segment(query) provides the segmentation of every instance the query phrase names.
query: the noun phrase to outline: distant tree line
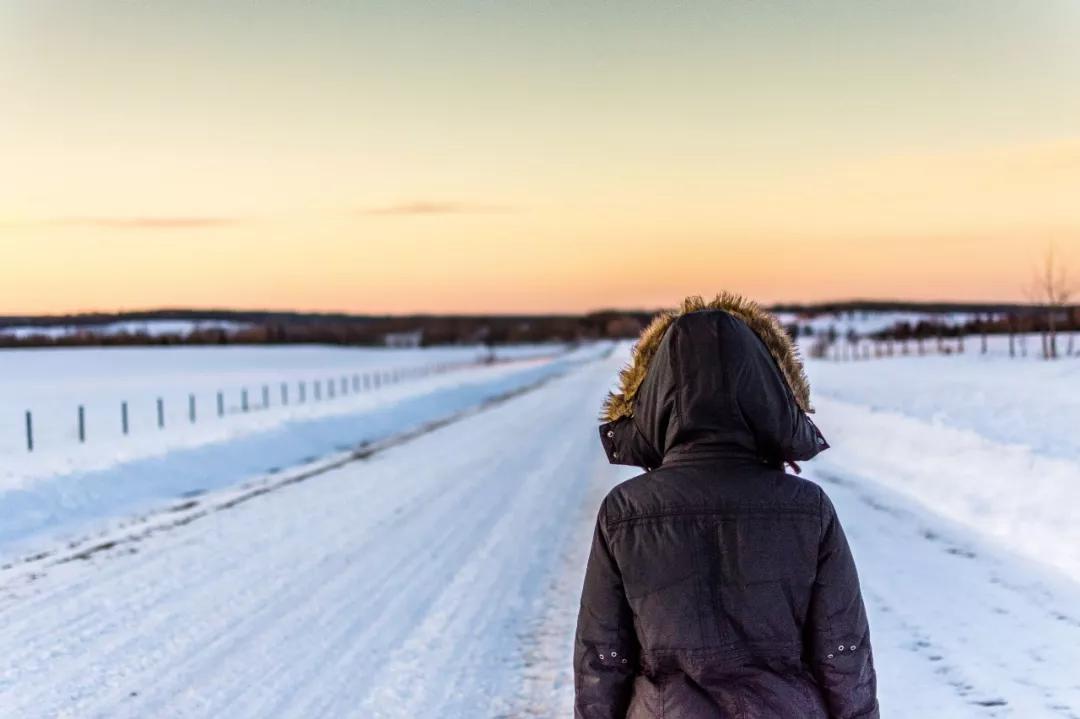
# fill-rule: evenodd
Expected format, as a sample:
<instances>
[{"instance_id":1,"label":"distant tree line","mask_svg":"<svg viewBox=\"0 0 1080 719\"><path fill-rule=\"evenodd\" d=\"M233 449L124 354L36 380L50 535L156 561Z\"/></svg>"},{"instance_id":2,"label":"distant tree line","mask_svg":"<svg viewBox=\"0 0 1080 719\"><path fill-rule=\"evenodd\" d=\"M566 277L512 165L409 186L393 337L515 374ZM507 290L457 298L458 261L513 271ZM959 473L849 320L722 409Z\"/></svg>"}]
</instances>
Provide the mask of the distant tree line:
<instances>
[{"instance_id":1,"label":"distant tree line","mask_svg":"<svg viewBox=\"0 0 1080 719\"><path fill-rule=\"evenodd\" d=\"M546 342L566 342L636 336L654 313L642 312L603 311L584 315L450 315L372 316L333 314L166 310L158 312L148 312L37 317L0 317L0 347L41 347L264 344L318 344L376 346L384 344L386 336L397 333L422 331L422 345L541 343ZM191 328L181 332L144 331L139 325L156 321L190 321ZM23 329L19 335L3 330L16 327L44 329L39 333ZM228 323L231 327L198 325L211 322ZM134 325L130 330L117 330L116 325ZM65 332L50 332L49 328L72 328ZM112 324L108 332L102 330Z\"/></svg>"},{"instance_id":2,"label":"distant tree line","mask_svg":"<svg viewBox=\"0 0 1080 719\"><path fill-rule=\"evenodd\" d=\"M170 310L108 314L102 313L60 316L0 317L0 347L109 346L276 344L384 345L387 334L422 331L422 345L542 343L635 338L658 311L611 309L579 315L435 315L379 316L319 313ZM773 311L793 313L802 318L833 314L841 326L845 317L861 313L902 312L926 314L926 318L915 323L903 322L871 334L874 339L904 340L975 335L1068 332L1080 331L1080 306L853 301L849 302L773 306ZM168 321L190 321L191 329L180 332L142 331L138 324ZM14 335L3 331L13 327L72 328L71 332ZM971 318L962 324L946 324L947 314L968 314ZM811 334L797 322L787 328L792 335ZM133 325L129 331L100 331L106 325ZM832 329L832 342L839 338L839 331ZM232 326L198 326L215 322Z\"/></svg>"}]
</instances>

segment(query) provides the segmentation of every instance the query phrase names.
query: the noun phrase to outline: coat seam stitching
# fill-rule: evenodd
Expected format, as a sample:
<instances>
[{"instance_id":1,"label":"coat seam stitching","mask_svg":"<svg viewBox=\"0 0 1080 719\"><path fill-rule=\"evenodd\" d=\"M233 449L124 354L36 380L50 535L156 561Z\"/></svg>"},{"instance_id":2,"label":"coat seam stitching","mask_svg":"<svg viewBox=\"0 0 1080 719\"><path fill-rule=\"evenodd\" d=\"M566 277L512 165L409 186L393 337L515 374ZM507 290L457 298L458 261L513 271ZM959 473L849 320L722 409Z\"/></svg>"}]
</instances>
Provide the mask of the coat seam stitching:
<instances>
[{"instance_id":1,"label":"coat seam stitching","mask_svg":"<svg viewBox=\"0 0 1080 719\"><path fill-rule=\"evenodd\" d=\"M728 510L693 510L689 509L641 514L607 521L606 528L610 530L619 525L640 521L687 516L715 516L735 518L751 516L761 516L774 517L786 515L797 515L809 517L816 517L820 520L820 515L812 510L792 509L775 510L763 509L746 511Z\"/></svg>"}]
</instances>

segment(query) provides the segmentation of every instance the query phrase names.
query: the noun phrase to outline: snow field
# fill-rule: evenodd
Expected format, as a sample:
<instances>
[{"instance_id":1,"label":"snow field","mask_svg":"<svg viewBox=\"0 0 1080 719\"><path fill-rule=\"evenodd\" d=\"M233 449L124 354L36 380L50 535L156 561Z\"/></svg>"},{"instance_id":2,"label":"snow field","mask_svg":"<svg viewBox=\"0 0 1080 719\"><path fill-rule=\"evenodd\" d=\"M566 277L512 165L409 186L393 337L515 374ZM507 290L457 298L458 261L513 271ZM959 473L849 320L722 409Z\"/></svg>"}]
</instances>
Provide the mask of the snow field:
<instances>
[{"instance_id":1,"label":"snow field","mask_svg":"<svg viewBox=\"0 0 1080 719\"><path fill-rule=\"evenodd\" d=\"M236 415L170 431L156 431L32 453L19 452L6 458L0 477L0 508L7 520L0 526L0 555L10 558L34 552L45 539L69 539L87 532L101 520L150 509L177 498L238 484L245 479L281 469L399 432L479 404L487 399L565 371L569 366L608 349L598 345L555 357L528 359L530 354L518 349L518 361L471 367L420 377L325 401Z\"/></svg>"},{"instance_id":2,"label":"snow field","mask_svg":"<svg viewBox=\"0 0 1080 719\"><path fill-rule=\"evenodd\" d=\"M66 563L56 554L0 569L0 717L346 717L467 719L570 716L573 692L571 649L581 581L596 509L607 490L635 471L607 465L596 437L595 413L625 356L609 356L596 352L486 377L473 388L451 387L376 408L357 423L291 423L269 433L208 445L181 462L179 451L161 457L171 473L189 477L209 462L232 468L186 509L134 520L104 536L130 539ZM898 719L1063 719L1080 717L1080 585L1074 573L1076 537L1066 511L1076 505L1076 439L1058 427L1073 421L1072 364L969 357L894 358L861 363L809 362L820 425L834 447L804 467L806 477L823 485L836 505L858 563L871 622L884 716ZM333 452L307 480L287 483L304 468L284 469L260 481L281 486L237 504L230 499L261 484L237 488L235 457L205 453L238 446L237 455L262 457L311 433L325 453L327 433L354 447L359 429L384 437L431 421L433 404L441 413L477 407L478 398L531 386L540 385L410 440L332 469ZM152 467L131 462L133 480Z\"/></svg>"},{"instance_id":3,"label":"snow field","mask_svg":"<svg viewBox=\"0 0 1080 719\"><path fill-rule=\"evenodd\" d=\"M89 348L0 350L0 394L4 399L0 416L0 456L17 458L27 453L24 411L31 410L34 419L34 455L73 454L83 467L88 454L141 439L156 446L167 447L173 437L183 435L187 440L203 432L214 433L218 418L217 394L222 392L226 417L235 424L243 412L243 394L251 411L274 409L278 420L289 416L333 412L327 403L374 389L377 375L384 386L390 373L411 373L411 380L424 373L475 364L488 354L482 347L466 347L411 350L309 346L233 346L219 347ZM497 358L520 359L556 354L563 346L523 346L497 350ZM86 446L79 446L77 407L85 407ZM128 404L129 436L123 436L121 405ZM157 400L163 399L165 432L158 427ZM193 427L189 415L189 399L195 395L197 421ZM266 425L265 414L255 424Z\"/></svg>"},{"instance_id":4,"label":"snow field","mask_svg":"<svg viewBox=\"0 0 1080 719\"><path fill-rule=\"evenodd\" d=\"M815 418L833 447L812 464L837 472L856 468L870 479L923 503L931 511L962 523L1001 543L1002 547L1053 567L1080 582L1080 527L1073 512L1080 499L1080 389L1080 359L1062 359L1054 362L967 355L948 357L908 357L859 362L808 361L808 367L818 412Z\"/></svg>"}]
</instances>

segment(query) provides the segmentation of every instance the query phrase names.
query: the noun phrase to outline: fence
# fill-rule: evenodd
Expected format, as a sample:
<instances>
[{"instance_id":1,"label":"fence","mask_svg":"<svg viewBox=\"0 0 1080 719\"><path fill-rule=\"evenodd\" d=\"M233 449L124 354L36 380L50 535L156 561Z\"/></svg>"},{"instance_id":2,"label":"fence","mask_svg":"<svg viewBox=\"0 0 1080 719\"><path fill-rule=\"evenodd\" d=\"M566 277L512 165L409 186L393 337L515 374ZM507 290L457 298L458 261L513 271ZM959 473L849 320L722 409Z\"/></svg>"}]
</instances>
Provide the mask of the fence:
<instances>
[{"instance_id":1,"label":"fence","mask_svg":"<svg viewBox=\"0 0 1080 719\"><path fill-rule=\"evenodd\" d=\"M954 356L970 354L1024 358L1030 357L1047 358L1050 354L1047 335L1036 333L1015 333L1011 335L996 334L992 335L966 334L896 338L838 337L830 339L820 338L811 344L808 353L811 357L835 361L860 361L895 357ZM1054 356L1064 358L1080 356L1080 342L1076 341L1077 333L1063 332L1056 337L1057 346Z\"/></svg>"},{"instance_id":2,"label":"fence","mask_svg":"<svg viewBox=\"0 0 1080 719\"><path fill-rule=\"evenodd\" d=\"M153 421L149 426L164 431L181 423L191 426L202 422L221 421L232 415L242 415L278 408L309 406L375 391L387 386L451 371L512 360L486 359L436 363L382 370L371 370L298 380L250 384L235 388L230 392L222 387L209 396L205 393L189 392L181 403L180 415L175 410L170 413L165 396L147 397L141 406L145 407L153 399ZM75 438L79 444L86 444L103 435L127 437L136 431L131 415L140 404L124 399L114 403L115 414L109 413L101 402L97 403L95 413L88 412L85 404L75 405L70 416ZM26 452L34 452L38 443L35 436L41 428L32 409L25 409L23 421Z\"/></svg>"}]
</instances>

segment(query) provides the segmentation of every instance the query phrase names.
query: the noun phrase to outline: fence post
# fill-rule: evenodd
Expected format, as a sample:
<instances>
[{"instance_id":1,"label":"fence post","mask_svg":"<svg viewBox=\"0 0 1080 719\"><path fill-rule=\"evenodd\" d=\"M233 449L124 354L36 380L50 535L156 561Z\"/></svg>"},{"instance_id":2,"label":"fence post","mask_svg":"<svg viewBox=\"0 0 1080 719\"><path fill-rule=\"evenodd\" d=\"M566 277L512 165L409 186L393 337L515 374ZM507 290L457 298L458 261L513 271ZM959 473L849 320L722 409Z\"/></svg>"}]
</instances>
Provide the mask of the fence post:
<instances>
[{"instance_id":1,"label":"fence post","mask_svg":"<svg viewBox=\"0 0 1080 719\"><path fill-rule=\"evenodd\" d=\"M122 432L125 436L128 435L129 431L128 405L127 401L122 401L121 406L121 418Z\"/></svg>"},{"instance_id":2,"label":"fence post","mask_svg":"<svg viewBox=\"0 0 1080 719\"><path fill-rule=\"evenodd\" d=\"M85 413L83 405L78 405L78 438L80 443L85 443Z\"/></svg>"},{"instance_id":3,"label":"fence post","mask_svg":"<svg viewBox=\"0 0 1080 719\"><path fill-rule=\"evenodd\" d=\"M306 400L306 381L300 381L298 387L299 401L302 405Z\"/></svg>"},{"instance_id":4,"label":"fence post","mask_svg":"<svg viewBox=\"0 0 1080 719\"><path fill-rule=\"evenodd\" d=\"M321 381L315 380L313 384L314 388L314 399L318 402L321 398Z\"/></svg>"},{"instance_id":5,"label":"fence post","mask_svg":"<svg viewBox=\"0 0 1080 719\"><path fill-rule=\"evenodd\" d=\"M359 379L359 374L352 374L352 385L354 393L359 391L360 386Z\"/></svg>"},{"instance_id":6,"label":"fence post","mask_svg":"<svg viewBox=\"0 0 1080 719\"><path fill-rule=\"evenodd\" d=\"M219 418L224 416L224 397L222 391L217 391L217 410Z\"/></svg>"},{"instance_id":7,"label":"fence post","mask_svg":"<svg viewBox=\"0 0 1080 719\"><path fill-rule=\"evenodd\" d=\"M363 373L363 386L364 390L368 390L371 386L370 375L367 373Z\"/></svg>"},{"instance_id":8,"label":"fence post","mask_svg":"<svg viewBox=\"0 0 1080 719\"><path fill-rule=\"evenodd\" d=\"M243 388L241 395L241 408L243 412L248 412L249 408L247 388Z\"/></svg>"},{"instance_id":9,"label":"fence post","mask_svg":"<svg viewBox=\"0 0 1080 719\"><path fill-rule=\"evenodd\" d=\"M327 381L327 391L328 399L333 399L335 396L335 382L333 378L329 378Z\"/></svg>"},{"instance_id":10,"label":"fence post","mask_svg":"<svg viewBox=\"0 0 1080 719\"><path fill-rule=\"evenodd\" d=\"M269 408L270 403L270 399L269 386L264 384L262 388L262 408L265 409Z\"/></svg>"},{"instance_id":11,"label":"fence post","mask_svg":"<svg viewBox=\"0 0 1080 719\"><path fill-rule=\"evenodd\" d=\"M196 423L196 397L194 393L190 393L189 396L189 418L191 423Z\"/></svg>"},{"instance_id":12,"label":"fence post","mask_svg":"<svg viewBox=\"0 0 1080 719\"><path fill-rule=\"evenodd\" d=\"M286 382L282 382L280 387L281 393L281 401L283 406L288 405L289 400L288 393L288 386Z\"/></svg>"},{"instance_id":13,"label":"fence post","mask_svg":"<svg viewBox=\"0 0 1080 719\"><path fill-rule=\"evenodd\" d=\"M27 448L28 452L32 452L34 448L33 432L32 415L30 410L25 410L25 420L26 434Z\"/></svg>"},{"instance_id":14,"label":"fence post","mask_svg":"<svg viewBox=\"0 0 1080 719\"><path fill-rule=\"evenodd\" d=\"M157 400L157 413L158 425L159 429L163 429L165 425L163 399L159 397Z\"/></svg>"},{"instance_id":15,"label":"fence post","mask_svg":"<svg viewBox=\"0 0 1080 719\"><path fill-rule=\"evenodd\" d=\"M341 379L341 394L345 396L348 392L348 378L344 376Z\"/></svg>"}]
</instances>

